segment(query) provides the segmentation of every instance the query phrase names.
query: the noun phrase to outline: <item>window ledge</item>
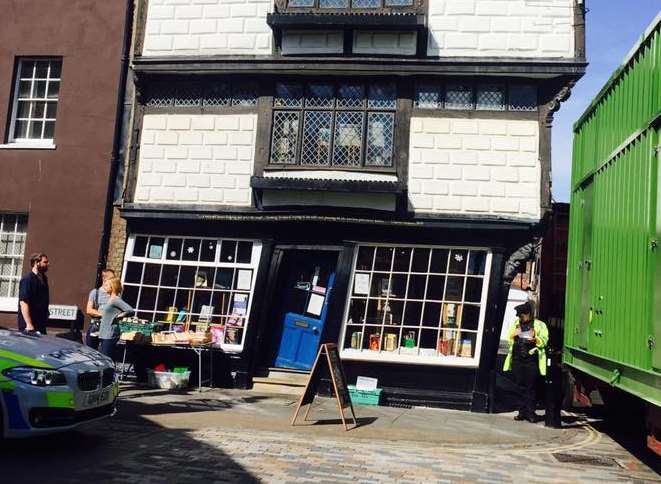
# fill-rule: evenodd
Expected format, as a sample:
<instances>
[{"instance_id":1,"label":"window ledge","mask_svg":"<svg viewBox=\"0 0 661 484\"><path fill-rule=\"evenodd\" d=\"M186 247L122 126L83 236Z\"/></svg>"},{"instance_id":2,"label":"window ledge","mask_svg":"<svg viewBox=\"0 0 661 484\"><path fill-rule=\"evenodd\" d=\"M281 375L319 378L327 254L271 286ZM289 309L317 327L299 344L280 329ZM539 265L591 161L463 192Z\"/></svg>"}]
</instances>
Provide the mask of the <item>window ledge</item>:
<instances>
[{"instance_id":1,"label":"window ledge","mask_svg":"<svg viewBox=\"0 0 661 484\"><path fill-rule=\"evenodd\" d=\"M251 187L256 189L279 190L298 190L321 191L358 192L387 193L401 193L404 188L402 183L398 181L351 180L314 179L312 178L289 178L261 177L253 176L251 179Z\"/></svg>"},{"instance_id":2,"label":"window ledge","mask_svg":"<svg viewBox=\"0 0 661 484\"><path fill-rule=\"evenodd\" d=\"M15 143L0 144L0 149L33 149L52 150L56 149L56 145L52 143L39 143L19 142L21 143L13 142Z\"/></svg>"},{"instance_id":3,"label":"window ledge","mask_svg":"<svg viewBox=\"0 0 661 484\"><path fill-rule=\"evenodd\" d=\"M0 312L4 312L17 313L18 309L18 298L4 297L0 297Z\"/></svg>"}]
</instances>

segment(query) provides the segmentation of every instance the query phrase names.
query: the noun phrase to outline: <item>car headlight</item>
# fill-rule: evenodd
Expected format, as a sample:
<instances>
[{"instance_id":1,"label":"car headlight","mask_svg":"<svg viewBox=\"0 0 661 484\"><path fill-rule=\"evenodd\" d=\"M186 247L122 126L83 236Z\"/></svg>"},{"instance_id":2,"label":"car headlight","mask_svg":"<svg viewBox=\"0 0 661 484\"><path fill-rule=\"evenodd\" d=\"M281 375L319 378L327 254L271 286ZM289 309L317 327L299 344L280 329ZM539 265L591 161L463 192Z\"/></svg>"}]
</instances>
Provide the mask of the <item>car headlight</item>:
<instances>
[{"instance_id":1,"label":"car headlight","mask_svg":"<svg viewBox=\"0 0 661 484\"><path fill-rule=\"evenodd\" d=\"M30 367L12 367L2 371L2 374L10 379L37 386L51 386L66 385L66 380L63 374L56 370L45 369Z\"/></svg>"}]
</instances>

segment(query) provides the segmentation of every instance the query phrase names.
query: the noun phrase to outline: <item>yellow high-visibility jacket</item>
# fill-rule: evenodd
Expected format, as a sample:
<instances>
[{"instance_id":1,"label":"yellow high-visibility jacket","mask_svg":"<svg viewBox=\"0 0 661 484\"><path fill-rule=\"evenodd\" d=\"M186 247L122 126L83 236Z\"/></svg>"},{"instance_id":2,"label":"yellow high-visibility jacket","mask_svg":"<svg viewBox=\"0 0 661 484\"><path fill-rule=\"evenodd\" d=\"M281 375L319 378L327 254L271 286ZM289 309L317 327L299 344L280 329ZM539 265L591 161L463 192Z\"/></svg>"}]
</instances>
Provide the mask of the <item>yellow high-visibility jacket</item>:
<instances>
[{"instance_id":1,"label":"yellow high-visibility jacket","mask_svg":"<svg viewBox=\"0 0 661 484\"><path fill-rule=\"evenodd\" d=\"M530 354L537 352L538 356L539 371L542 376L546 376L546 353L545 349L548 342L548 329L545 323L536 319L533 322L533 327L535 335L535 348L530 349ZM520 325L520 321L518 317L513 323L510 328L508 336L509 346L509 351L505 361L503 371L510 371L512 367L513 350L514 342L514 335L516 330Z\"/></svg>"}]
</instances>

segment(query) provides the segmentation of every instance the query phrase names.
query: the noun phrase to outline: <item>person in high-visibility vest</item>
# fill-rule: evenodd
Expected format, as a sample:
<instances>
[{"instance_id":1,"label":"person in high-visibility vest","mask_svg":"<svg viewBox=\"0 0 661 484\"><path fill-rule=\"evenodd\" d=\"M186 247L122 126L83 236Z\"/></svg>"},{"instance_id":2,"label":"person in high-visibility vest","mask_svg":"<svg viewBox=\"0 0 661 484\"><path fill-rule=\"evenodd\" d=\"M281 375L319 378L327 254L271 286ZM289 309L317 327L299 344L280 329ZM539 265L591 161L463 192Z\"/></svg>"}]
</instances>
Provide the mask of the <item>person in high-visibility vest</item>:
<instances>
[{"instance_id":1,"label":"person in high-visibility vest","mask_svg":"<svg viewBox=\"0 0 661 484\"><path fill-rule=\"evenodd\" d=\"M531 304L527 302L515 307L517 318L512 324L509 331L509 351L504 364L504 371L512 371L516 383L519 387L521 402L518 414L513 418L518 421L525 420L532 422L537 422L538 418L535 412L535 384L540 374L545 377L547 364L545 348L548 342L548 329L545 323L532 317L533 310Z\"/></svg>"}]
</instances>

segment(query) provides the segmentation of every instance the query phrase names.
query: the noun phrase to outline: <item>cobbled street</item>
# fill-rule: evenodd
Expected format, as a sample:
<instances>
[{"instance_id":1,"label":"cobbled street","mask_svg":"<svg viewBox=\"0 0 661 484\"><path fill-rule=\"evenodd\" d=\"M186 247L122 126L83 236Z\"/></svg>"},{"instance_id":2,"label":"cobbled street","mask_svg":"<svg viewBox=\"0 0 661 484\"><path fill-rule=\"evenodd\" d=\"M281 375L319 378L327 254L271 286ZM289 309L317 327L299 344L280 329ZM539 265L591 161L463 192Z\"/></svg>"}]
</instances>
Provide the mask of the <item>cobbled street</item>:
<instances>
[{"instance_id":1,"label":"cobbled street","mask_svg":"<svg viewBox=\"0 0 661 484\"><path fill-rule=\"evenodd\" d=\"M599 431L600 421L568 416L564 430L546 429L543 425L513 422L510 415L487 415L445 410L414 408L356 407L360 428L344 432L338 422L335 401L317 398L310 414L311 422L291 427L290 420L296 406L296 397L256 394L252 392L226 391L181 394L150 391L123 392L118 414L114 418L91 424L79 431L43 438L2 443L2 482L98 483L259 482L518 482L661 482L658 474L608 435Z\"/></svg>"}]
</instances>

